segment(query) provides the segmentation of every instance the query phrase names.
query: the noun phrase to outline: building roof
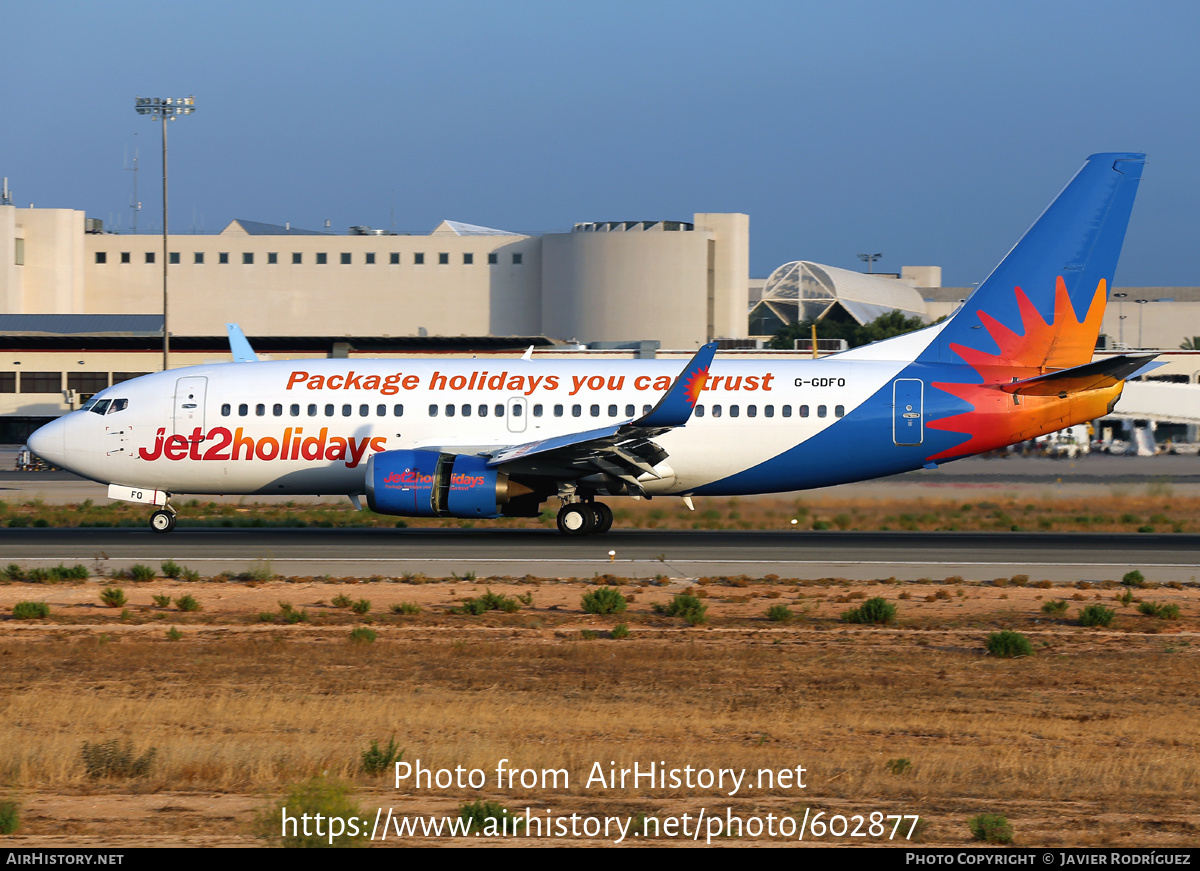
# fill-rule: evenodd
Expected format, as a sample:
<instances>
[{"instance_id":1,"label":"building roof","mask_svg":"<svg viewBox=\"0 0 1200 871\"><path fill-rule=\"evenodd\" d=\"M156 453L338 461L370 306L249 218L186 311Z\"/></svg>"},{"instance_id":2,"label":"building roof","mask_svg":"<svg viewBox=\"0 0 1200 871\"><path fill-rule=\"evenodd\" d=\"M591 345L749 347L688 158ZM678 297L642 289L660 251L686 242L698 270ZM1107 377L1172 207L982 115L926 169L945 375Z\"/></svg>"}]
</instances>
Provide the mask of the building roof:
<instances>
[{"instance_id":1,"label":"building roof","mask_svg":"<svg viewBox=\"0 0 1200 871\"><path fill-rule=\"evenodd\" d=\"M222 235L280 236L285 235L333 235L325 232L290 227L290 225L279 225L240 219L235 219L222 231Z\"/></svg>"},{"instance_id":2,"label":"building roof","mask_svg":"<svg viewBox=\"0 0 1200 871\"><path fill-rule=\"evenodd\" d=\"M454 221L444 220L431 232L432 236L446 235L467 236L519 236L523 234Z\"/></svg>"},{"instance_id":3,"label":"building roof","mask_svg":"<svg viewBox=\"0 0 1200 871\"><path fill-rule=\"evenodd\" d=\"M928 320L926 307L920 293L913 287L899 280L874 276L805 261L793 261L778 267L764 284L760 305L766 305L782 317L788 315L784 322L817 317L837 303L862 325L893 310Z\"/></svg>"},{"instance_id":4,"label":"building roof","mask_svg":"<svg viewBox=\"0 0 1200 871\"><path fill-rule=\"evenodd\" d=\"M110 337L162 337L163 315L150 314L0 314L0 334L11 336L17 335L38 336L60 335Z\"/></svg>"}]
</instances>

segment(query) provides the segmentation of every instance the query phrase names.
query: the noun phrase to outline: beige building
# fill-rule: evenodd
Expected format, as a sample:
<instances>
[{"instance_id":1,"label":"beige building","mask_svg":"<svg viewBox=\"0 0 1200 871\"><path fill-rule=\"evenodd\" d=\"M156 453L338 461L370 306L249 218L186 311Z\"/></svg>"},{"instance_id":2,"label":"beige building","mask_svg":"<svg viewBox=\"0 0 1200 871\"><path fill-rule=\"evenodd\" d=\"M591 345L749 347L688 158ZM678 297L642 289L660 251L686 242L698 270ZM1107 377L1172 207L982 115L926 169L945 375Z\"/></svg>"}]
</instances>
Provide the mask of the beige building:
<instances>
[{"instance_id":1,"label":"beige building","mask_svg":"<svg viewBox=\"0 0 1200 871\"><path fill-rule=\"evenodd\" d=\"M544 336L578 342L656 340L665 348L694 348L713 338L745 337L750 233L747 215L701 214L692 222L664 221L578 224L571 232L531 236L446 221L428 235L381 235L362 227L348 235L323 234L236 219L217 235L173 235L169 240L170 327L173 336L222 336L226 322L239 322L248 336ZM86 232L83 211L23 208L0 206L0 314L148 314L162 311L162 236Z\"/></svg>"}]
</instances>

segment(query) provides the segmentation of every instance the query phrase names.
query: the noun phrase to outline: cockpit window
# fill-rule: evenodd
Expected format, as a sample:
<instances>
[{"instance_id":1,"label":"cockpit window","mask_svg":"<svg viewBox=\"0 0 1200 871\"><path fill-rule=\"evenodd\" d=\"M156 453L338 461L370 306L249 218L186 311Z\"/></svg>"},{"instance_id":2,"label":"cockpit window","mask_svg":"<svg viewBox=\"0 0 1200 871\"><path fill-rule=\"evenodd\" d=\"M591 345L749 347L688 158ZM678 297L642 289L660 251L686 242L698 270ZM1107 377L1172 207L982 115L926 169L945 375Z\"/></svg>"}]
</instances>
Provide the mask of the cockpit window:
<instances>
[{"instance_id":1,"label":"cockpit window","mask_svg":"<svg viewBox=\"0 0 1200 871\"><path fill-rule=\"evenodd\" d=\"M94 403L89 410L94 413L101 415L104 415L107 411L111 402L109 399L103 399Z\"/></svg>"},{"instance_id":2,"label":"cockpit window","mask_svg":"<svg viewBox=\"0 0 1200 871\"><path fill-rule=\"evenodd\" d=\"M99 400L96 396L92 396L80 407L79 411L89 411Z\"/></svg>"},{"instance_id":3,"label":"cockpit window","mask_svg":"<svg viewBox=\"0 0 1200 871\"><path fill-rule=\"evenodd\" d=\"M116 413L125 410L128 406L128 400L124 398L113 399L108 411L109 414Z\"/></svg>"}]
</instances>

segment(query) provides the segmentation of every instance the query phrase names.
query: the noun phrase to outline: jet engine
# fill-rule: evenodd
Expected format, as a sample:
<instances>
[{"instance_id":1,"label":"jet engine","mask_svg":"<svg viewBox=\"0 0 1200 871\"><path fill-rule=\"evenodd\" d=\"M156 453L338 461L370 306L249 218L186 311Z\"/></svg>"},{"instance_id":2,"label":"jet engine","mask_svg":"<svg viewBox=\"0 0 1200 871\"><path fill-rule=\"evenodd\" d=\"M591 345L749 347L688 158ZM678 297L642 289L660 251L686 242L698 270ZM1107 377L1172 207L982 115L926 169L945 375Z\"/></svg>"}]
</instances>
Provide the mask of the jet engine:
<instances>
[{"instance_id":1,"label":"jet engine","mask_svg":"<svg viewBox=\"0 0 1200 871\"><path fill-rule=\"evenodd\" d=\"M488 468L484 458L425 450L394 450L377 453L369 457L366 469L366 497L371 510L382 514L408 516L445 516L483 518L494 518L501 515L501 507L511 498L530 493L530 489L517 482L510 482L507 474Z\"/></svg>"}]
</instances>

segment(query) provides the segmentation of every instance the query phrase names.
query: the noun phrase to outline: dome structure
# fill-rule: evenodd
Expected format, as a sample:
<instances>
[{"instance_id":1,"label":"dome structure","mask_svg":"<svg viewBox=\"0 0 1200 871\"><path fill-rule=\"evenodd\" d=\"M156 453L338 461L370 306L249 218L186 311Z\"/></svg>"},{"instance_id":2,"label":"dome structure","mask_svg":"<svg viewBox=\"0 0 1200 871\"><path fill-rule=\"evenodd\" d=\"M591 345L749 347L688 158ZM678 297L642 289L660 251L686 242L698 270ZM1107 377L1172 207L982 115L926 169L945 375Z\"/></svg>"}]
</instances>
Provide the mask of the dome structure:
<instances>
[{"instance_id":1,"label":"dome structure","mask_svg":"<svg viewBox=\"0 0 1200 871\"><path fill-rule=\"evenodd\" d=\"M916 289L900 280L879 277L805 261L792 261L776 268L765 283L761 299L752 309L750 315L750 334L757 336L773 335L778 329L791 323L821 316L832 307L839 306L859 324L866 324L882 315L898 310L906 316L930 320L924 301Z\"/></svg>"}]
</instances>

